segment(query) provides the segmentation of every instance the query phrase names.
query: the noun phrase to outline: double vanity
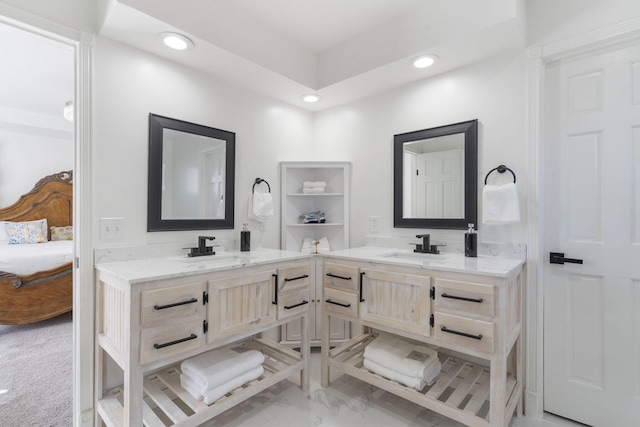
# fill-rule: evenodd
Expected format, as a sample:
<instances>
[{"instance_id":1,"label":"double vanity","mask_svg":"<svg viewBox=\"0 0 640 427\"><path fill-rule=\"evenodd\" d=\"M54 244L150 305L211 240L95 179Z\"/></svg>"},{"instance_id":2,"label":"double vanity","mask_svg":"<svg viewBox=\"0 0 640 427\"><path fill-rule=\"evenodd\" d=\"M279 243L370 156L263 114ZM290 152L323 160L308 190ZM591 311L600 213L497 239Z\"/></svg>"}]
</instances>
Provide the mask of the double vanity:
<instances>
[{"instance_id":1,"label":"double vanity","mask_svg":"<svg viewBox=\"0 0 640 427\"><path fill-rule=\"evenodd\" d=\"M265 249L250 252L224 253L206 257L169 257L97 264L96 391L98 420L108 426L196 426L282 380L299 373L301 389L309 389L309 301L316 277L310 273L318 255ZM490 257L468 258L458 254L419 254L382 248L363 247L322 254L323 267L321 384L328 388L331 369L343 372L470 426L507 426L516 408L522 412L522 370L521 329L523 260ZM264 352L264 374L208 406L180 388L180 361L228 344ZM443 370L434 384L418 391L373 373L363 367L363 350L381 330L426 343L438 350ZM299 346L293 349L262 337L263 332L289 322L300 322L302 332ZM329 348L329 326L332 316L352 322L359 335L335 348ZM118 384L112 387L114 372L121 378Z\"/></svg>"}]
</instances>

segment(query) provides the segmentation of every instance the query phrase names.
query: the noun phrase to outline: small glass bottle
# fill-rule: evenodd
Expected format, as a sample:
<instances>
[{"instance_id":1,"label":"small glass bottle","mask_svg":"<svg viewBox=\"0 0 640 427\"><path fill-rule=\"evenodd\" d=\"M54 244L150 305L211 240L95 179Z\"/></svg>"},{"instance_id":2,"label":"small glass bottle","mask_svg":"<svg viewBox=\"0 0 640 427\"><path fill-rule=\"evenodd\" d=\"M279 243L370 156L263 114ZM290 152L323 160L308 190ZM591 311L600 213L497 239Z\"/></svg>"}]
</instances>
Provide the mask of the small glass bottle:
<instances>
[{"instance_id":1,"label":"small glass bottle","mask_svg":"<svg viewBox=\"0 0 640 427\"><path fill-rule=\"evenodd\" d=\"M243 230L241 231L240 244L240 250L244 252L245 251L250 251L250 232L247 228L248 224L244 223L243 224Z\"/></svg>"},{"instance_id":2,"label":"small glass bottle","mask_svg":"<svg viewBox=\"0 0 640 427\"><path fill-rule=\"evenodd\" d=\"M465 257L477 257L477 234L474 230L474 224L470 223L468 225L468 231L465 235Z\"/></svg>"}]
</instances>

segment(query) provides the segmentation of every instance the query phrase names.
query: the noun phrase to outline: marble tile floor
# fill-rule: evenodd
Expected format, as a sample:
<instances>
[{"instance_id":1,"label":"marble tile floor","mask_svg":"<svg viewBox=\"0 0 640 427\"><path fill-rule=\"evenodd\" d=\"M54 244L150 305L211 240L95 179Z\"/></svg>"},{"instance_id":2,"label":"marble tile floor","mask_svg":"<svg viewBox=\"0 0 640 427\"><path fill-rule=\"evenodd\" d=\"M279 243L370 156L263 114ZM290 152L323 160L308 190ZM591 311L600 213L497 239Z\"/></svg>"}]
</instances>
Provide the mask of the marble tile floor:
<instances>
[{"instance_id":1,"label":"marble tile floor","mask_svg":"<svg viewBox=\"0 0 640 427\"><path fill-rule=\"evenodd\" d=\"M212 420L202 425L208 427L365 427L459 427L463 425L422 407L349 376L332 373L332 382L326 390L320 386L320 355L318 349L313 349L310 360L310 390L304 393L298 386L298 381L284 381L270 388L221 414ZM547 414L543 420L536 420L525 418L513 418L510 427L578 427L582 425Z\"/></svg>"}]
</instances>

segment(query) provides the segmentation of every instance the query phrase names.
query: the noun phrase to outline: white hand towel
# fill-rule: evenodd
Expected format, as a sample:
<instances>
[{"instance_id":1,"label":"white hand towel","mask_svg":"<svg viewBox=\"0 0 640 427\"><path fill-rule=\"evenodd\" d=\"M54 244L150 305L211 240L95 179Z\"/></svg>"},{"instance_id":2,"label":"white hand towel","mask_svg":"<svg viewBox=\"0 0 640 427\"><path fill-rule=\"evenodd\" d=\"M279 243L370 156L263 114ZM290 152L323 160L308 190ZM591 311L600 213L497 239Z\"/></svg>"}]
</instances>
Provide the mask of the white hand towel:
<instances>
[{"instance_id":1,"label":"white hand towel","mask_svg":"<svg viewBox=\"0 0 640 427\"><path fill-rule=\"evenodd\" d=\"M303 194L321 194L325 192L325 188L319 187L304 187L303 190Z\"/></svg>"},{"instance_id":2,"label":"white hand towel","mask_svg":"<svg viewBox=\"0 0 640 427\"><path fill-rule=\"evenodd\" d=\"M515 183L500 185L486 185L483 189L483 223L496 225L516 223L520 221L520 212L517 189Z\"/></svg>"},{"instance_id":3,"label":"white hand towel","mask_svg":"<svg viewBox=\"0 0 640 427\"><path fill-rule=\"evenodd\" d=\"M303 184L303 188L321 188L326 189L327 185L327 183L323 181L312 182L310 181L305 181Z\"/></svg>"},{"instance_id":4,"label":"white hand towel","mask_svg":"<svg viewBox=\"0 0 640 427\"><path fill-rule=\"evenodd\" d=\"M433 349L425 345L415 343L387 333L381 333L372 342L368 344L364 351L364 358L369 360L377 364L393 370L405 376L410 377L423 379L435 365L440 363L438 359L437 352Z\"/></svg>"},{"instance_id":5,"label":"white hand towel","mask_svg":"<svg viewBox=\"0 0 640 427\"><path fill-rule=\"evenodd\" d=\"M195 398L199 400L203 400L207 405L210 405L228 393L242 386L248 382L259 378L264 373L264 369L262 365L243 373L227 382L211 389L202 389L194 382L192 378L184 374L180 374L181 386Z\"/></svg>"},{"instance_id":6,"label":"white hand towel","mask_svg":"<svg viewBox=\"0 0 640 427\"><path fill-rule=\"evenodd\" d=\"M187 360L183 361L181 365L181 371L192 379L196 384L204 389L211 389L223 384L244 373L261 365L264 361L264 356L260 351L254 350L239 353L229 348L224 348L203 353Z\"/></svg>"},{"instance_id":7,"label":"white hand towel","mask_svg":"<svg viewBox=\"0 0 640 427\"><path fill-rule=\"evenodd\" d=\"M255 219L262 222L266 222L270 217L274 215L273 199L269 192L263 192L261 189L257 188L249 196L248 217L251 219Z\"/></svg>"},{"instance_id":8,"label":"white hand towel","mask_svg":"<svg viewBox=\"0 0 640 427\"><path fill-rule=\"evenodd\" d=\"M426 384L422 379L406 376L397 372L379 365L372 361L364 358L363 363L364 367L371 371L388 379L399 382L409 387L415 388L417 390L422 390Z\"/></svg>"}]
</instances>

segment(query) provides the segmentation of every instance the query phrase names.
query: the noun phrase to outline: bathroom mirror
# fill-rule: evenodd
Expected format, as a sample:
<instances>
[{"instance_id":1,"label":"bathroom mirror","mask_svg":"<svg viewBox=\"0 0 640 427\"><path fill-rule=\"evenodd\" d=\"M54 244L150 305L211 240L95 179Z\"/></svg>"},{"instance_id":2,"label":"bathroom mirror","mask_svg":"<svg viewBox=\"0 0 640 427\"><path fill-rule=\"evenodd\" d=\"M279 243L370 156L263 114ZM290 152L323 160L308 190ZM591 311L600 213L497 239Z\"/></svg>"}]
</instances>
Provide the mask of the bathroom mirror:
<instances>
[{"instance_id":1,"label":"bathroom mirror","mask_svg":"<svg viewBox=\"0 0 640 427\"><path fill-rule=\"evenodd\" d=\"M464 122L394 135L394 228L404 228L466 229L469 223L477 224L477 120Z\"/></svg>"},{"instance_id":2,"label":"bathroom mirror","mask_svg":"<svg viewBox=\"0 0 640 427\"><path fill-rule=\"evenodd\" d=\"M147 231L195 230L214 229L229 229L234 227L235 133L153 114L149 114L148 216Z\"/></svg>"}]
</instances>

